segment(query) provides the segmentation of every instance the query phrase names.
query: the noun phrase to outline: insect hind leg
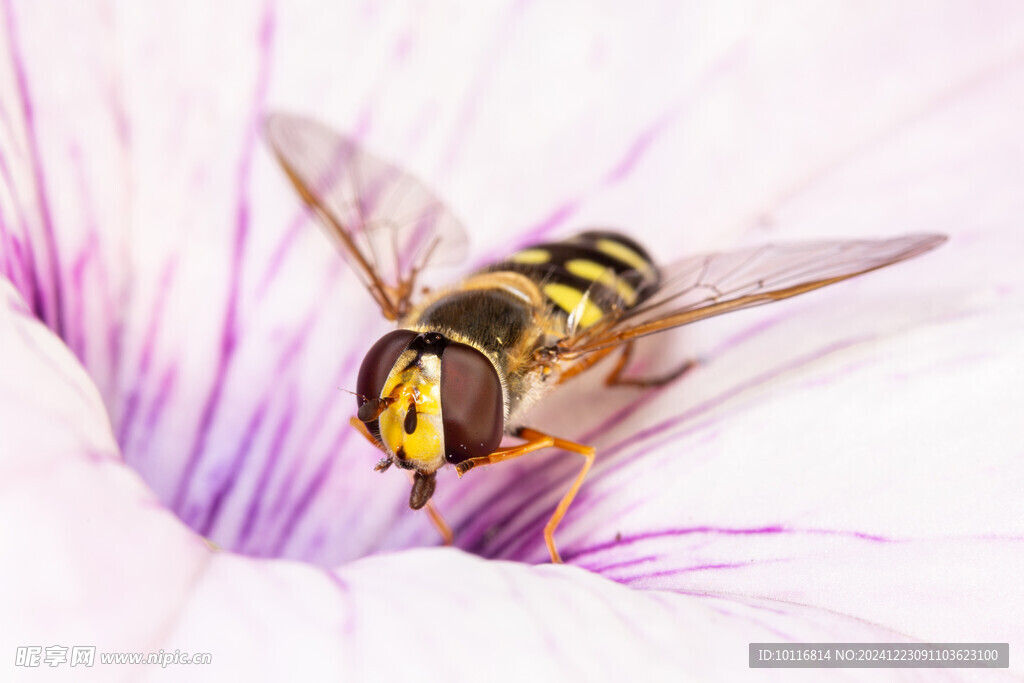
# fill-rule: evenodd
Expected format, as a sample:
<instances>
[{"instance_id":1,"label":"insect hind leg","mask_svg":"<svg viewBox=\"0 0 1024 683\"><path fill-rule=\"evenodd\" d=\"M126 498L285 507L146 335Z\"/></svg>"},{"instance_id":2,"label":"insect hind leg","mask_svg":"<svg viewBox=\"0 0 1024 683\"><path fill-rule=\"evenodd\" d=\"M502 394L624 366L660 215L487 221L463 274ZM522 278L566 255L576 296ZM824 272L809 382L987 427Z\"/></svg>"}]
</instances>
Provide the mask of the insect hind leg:
<instances>
[{"instance_id":1,"label":"insect hind leg","mask_svg":"<svg viewBox=\"0 0 1024 683\"><path fill-rule=\"evenodd\" d=\"M664 386L680 378L697 365L697 361L691 359L685 361L667 373L659 376L645 378L623 377L624 373L632 356L634 343L630 341L623 345L622 352L611 371L605 379L605 385L609 387L622 387L655 388Z\"/></svg>"}]
</instances>

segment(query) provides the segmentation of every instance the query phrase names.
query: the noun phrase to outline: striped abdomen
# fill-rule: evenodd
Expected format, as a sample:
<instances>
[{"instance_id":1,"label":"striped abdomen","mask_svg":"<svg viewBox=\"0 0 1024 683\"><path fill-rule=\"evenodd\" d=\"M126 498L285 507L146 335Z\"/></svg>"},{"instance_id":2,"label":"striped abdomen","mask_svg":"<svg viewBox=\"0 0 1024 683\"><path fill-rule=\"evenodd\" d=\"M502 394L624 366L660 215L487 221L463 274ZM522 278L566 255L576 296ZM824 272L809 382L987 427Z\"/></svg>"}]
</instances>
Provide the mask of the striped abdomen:
<instances>
[{"instance_id":1,"label":"striped abdomen","mask_svg":"<svg viewBox=\"0 0 1024 683\"><path fill-rule=\"evenodd\" d=\"M589 327L614 308L631 308L647 298L659 285L660 275L647 252L633 240L618 233L603 231L589 231L563 241L535 245L512 254L506 259L487 268L486 272L511 271L525 275L535 283L554 308L568 316L576 311L578 326Z\"/></svg>"}]
</instances>

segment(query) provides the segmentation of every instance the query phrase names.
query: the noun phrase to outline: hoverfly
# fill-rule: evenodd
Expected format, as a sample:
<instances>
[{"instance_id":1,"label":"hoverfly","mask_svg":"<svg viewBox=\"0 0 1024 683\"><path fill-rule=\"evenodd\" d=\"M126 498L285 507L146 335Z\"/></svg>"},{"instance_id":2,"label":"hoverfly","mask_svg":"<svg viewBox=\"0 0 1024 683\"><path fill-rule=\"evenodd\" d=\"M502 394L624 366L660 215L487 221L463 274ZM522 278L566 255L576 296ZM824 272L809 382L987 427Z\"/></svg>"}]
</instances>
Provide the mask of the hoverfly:
<instances>
[{"instance_id":1,"label":"hoverfly","mask_svg":"<svg viewBox=\"0 0 1024 683\"><path fill-rule=\"evenodd\" d=\"M369 348L358 374L356 426L384 455L375 468L381 472L393 465L412 473L411 509L425 508L448 544L453 535L430 503L439 469L451 463L460 477L472 468L504 461L550 447L582 455L585 463L547 522L543 535L553 563L561 562L553 535L594 461L595 449L524 426L521 417L537 400L618 349L622 354L605 383L647 385L670 381L686 367L651 382L621 376L635 339L720 314L791 297L923 254L946 241L935 233L876 240L824 241L764 246L690 257L661 267L631 238L609 231L588 231L566 240L535 245L474 272L452 286L434 290L423 289L417 279L430 264L460 256L465 234L458 220L418 179L370 154L357 143L314 121L277 113L267 119L266 134L277 157L303 200L318 218L389 321L397 326ZM518 445L500 446L505 435L523 440Z\"/></svg>"}]
</instances>

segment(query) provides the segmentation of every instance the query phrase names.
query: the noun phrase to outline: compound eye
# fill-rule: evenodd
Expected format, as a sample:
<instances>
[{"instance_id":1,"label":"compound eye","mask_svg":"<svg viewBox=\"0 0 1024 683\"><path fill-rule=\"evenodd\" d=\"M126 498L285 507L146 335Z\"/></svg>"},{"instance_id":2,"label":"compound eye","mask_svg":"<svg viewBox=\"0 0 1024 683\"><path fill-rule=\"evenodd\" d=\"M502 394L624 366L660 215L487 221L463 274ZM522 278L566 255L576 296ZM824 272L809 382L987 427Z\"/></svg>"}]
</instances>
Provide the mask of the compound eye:
<instances>
[{"instance_id":1,"label":"compound eye","mask_svg":"<svg viewBox=\"0 0 1024 683\"><path fill-rule=\"evenodd\" d=\"M458 342L450 342L445 348L441 356L441 385L440 389L446 458L449 463L456 464L470 458L488 455L499 446L504 429L504 409L502 389L496 370L487 357L472 347Z\"/></svg>"},{"instance_id":2,"label":"compound eye","mask_svg":"<svg viewBox=\"0 0 1024 683\"><path fill-rule=\"evenodd\" d=\"M376 403L380 399L383 388L398 358L406 349L411 341L416 337L416 333L410 330L395 330L382 337L368 351L359 370L356 389L357 393L357 405L362 419L368 411L372 417L366 421L368 430L378 439L380 438L378 420L379 410L374 410Z\"/></svg>"}]
</instances>

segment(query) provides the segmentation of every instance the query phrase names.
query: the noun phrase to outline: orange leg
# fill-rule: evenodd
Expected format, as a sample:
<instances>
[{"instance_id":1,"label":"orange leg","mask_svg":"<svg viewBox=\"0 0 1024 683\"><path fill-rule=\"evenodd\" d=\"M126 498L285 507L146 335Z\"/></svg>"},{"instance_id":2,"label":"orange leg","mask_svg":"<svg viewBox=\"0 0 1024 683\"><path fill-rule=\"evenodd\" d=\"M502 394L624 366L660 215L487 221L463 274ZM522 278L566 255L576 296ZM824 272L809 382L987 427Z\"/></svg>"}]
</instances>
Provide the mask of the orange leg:
<instances>
[{"instance_id":1,"label":"orange leg","mask_svg":"<svg viewBox=\"0 0 1024 683\"><path fill-rule=\"evenodd\" d=\"M584 455L585 462L569 490L565 493L545 527L544 532L545 541L553 563L562 563L561 558L554 541L553 533L563 518L581 486L594 461L595 455L595 448L550 436L530 428L521 428L515 435L526 440L524 444L499 449L489 455L466 460L456 466L457 472L460 477L474 467L491 464L515 458L548 447L553 447Z\"/></svg>"},{"instance_id":2,"label":"orange leg","mask_svg":"<svg viewBox=\"0 0 1024 683\"><path fill-rule=\"evenodd\" d=\"M611 371L605 379L606 386L626 386L642 388L654 388L666 385L677 379L695 366L696 361L687 361L665 375L651 378L632 378L622 377L632 356L634 343L630 341L622 345L622 352ZM613 352L617 347L610 347L584 356L564 370L559 378L559 383L563 383L582 373Z\"/></svg>"},{"instance_id":3,"label":"orange leg","mask_svg":"<svg viewBox=\"0 0 1024 683\"><path fill-rule=\"evenodd\" d=\"M379 450L386 452L386 450L382 444L369 432L364 422L363 422L354 416L350 418L350 425L356 429L363 437Z\"/></svg>"},{"instance_id":4,"label":"orange leg","mask_svg":"<svg viewBox=\"0 0 1024 683\"><path fill-rule=\"evenodd\" d=\"M651 378L626 378L622 376L631 358L633 350L633 341L624 344L622 353L617 361L615 366L605 380L606 386L629 386L643 388L654 388L663 386L677 379L696 366L696 362L691 360L686 361L665 375Z\"/></svg>"},{"instance_id":5,"label":"orange leg","mask_svg":"<svg viewBox=\"0 0 1024 683\"><path fill-rule=\"evenodd\" d=\"M582 373L614 351L615 347L596 351L579 359L565 369L561 374L558 380L560 384Z\"/></svg>"},{"instance_id":6,"label":"orange leg","mask_svg":"<svg viewBox=\"0 0 1024 683\"><path fill-rule=\"evenodd\" d=\"M453 544L454 536L450 527L446 522L441 514L437 510L432 501L428 501L425 506L428 516L442 538L443 545L450 546ZM370 433L363 422L354 417L350 418L350 424L371 443L379 449L384 450L382 445ZM413 477L413 472L408 472L411 481Z\"/></svg>"}]
</instances>

